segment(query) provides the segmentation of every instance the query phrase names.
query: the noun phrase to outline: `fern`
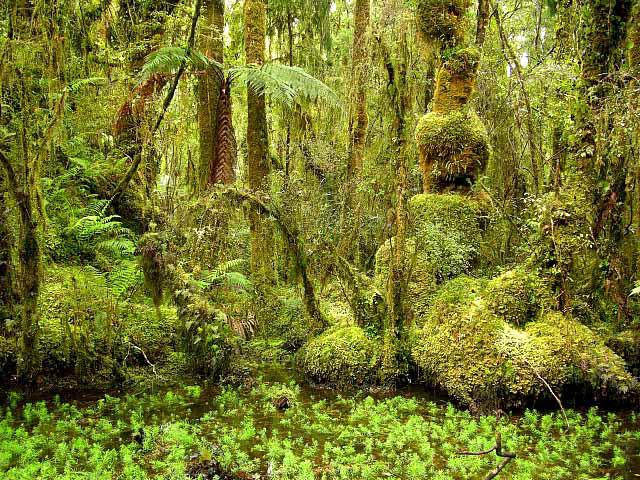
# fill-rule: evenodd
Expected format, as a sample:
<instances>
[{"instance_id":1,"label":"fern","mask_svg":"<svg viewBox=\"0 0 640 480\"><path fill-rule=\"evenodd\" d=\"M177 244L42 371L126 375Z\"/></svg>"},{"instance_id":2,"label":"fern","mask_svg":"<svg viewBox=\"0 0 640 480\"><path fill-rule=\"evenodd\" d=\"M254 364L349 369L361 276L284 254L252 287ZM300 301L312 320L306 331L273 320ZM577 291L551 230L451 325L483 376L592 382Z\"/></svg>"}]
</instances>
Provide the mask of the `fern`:
<instances>
[{"instance_id":1,"label":"fern","mask_svg":"<svg viewBox=\"0 0 640 480\"><path fill-rule=\"evenodd\" d=\"M223 79L228 76L233 81L238 81L259 94L263 94L275 102L291 107L296 104L303 106L320 101L331 107L342 108L342 102L338 95L328 86L299 67L293 67L275 63L268 63L262 66L250 65L236 67L225 70L223 65L201 53L193 49L188 55L183 47L163 47L148 56L141 73L141 82L156 74L166 74L176 71L184 61L189 69L198 71L207 70L213 71Z\"/></svg>"},{"instance_id":2,"label":"fern","mask_svg":"<svg viewBox=\"0 0 640 480\"><path fill-rule=\"evenodd\" d=\"M93 249L102 253L115 260L132 257L135 251L134 235L129 229L123 226L118 215L105 215L109 201L99 200L87 206L84 213L88 213L73 224L68 230L73 237L88 250Z\"/></svg>"},{"instance_id":3,"label":"fern","mask_svg":"<svg viewBox=\"0 0 640 480\"><path fill-rule=\"evenodd\" d=\"M143 275L138 263L136 260L122 260L114 266L114 267L108 275L107 280L109 286L116 296L120 297L143 284Z\"/></svg>"},{"instance_id":4,"label":"fern","mask_svg":"<svg viewBox=\"0 0 640 480\"><path fill-rule=\"evenodd\" d=\"M211 271L203 271L198 280L193 279L199 287L203 289L208 289L214 287L226 287L246 291L250 291L253 285L249 279L242 273L237 270L247 262L243 259L235 259L221 264Z\"/></svg>"}]
</instances>

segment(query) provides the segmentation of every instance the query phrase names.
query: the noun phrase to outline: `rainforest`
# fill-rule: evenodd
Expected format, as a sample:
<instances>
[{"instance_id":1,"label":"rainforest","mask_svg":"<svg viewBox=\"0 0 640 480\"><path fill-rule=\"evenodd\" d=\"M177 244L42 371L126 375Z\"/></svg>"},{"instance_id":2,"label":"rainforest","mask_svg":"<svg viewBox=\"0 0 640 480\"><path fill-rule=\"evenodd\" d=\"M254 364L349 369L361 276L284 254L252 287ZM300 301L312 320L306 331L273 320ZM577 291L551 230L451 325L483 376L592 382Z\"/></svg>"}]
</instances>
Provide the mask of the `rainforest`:
<instances>
[{"instance_id":1,"label":"rainforest","mask_svg":"<svg viewBox=\"0 0 640 480\"><path fill-rule=\"evenodd\" d=\"M640 0L1 0L0 5L0 478L8 480L373 480L633 480L640 473Z\"/></svg>"}]
</instances>

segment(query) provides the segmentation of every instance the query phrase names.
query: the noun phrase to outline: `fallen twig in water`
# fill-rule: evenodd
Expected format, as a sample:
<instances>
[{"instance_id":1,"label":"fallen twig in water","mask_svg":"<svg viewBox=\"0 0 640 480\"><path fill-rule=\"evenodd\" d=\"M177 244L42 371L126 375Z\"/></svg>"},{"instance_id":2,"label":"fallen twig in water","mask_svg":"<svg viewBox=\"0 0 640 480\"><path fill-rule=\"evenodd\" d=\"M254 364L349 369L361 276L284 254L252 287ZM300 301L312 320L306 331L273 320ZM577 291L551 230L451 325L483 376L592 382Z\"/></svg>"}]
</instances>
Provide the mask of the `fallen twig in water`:
<instances>
[{"instance_id":1,"label":"fallen twig in water","mask_svg":"<svg viewBox=\"0 0 640 480\"><path fill-rule=\"evenodd\" d=\"M457 453L464 455L472 455L476 456L488 454L494 451L498 457L502 457L503 459L494 470L490 471L484 478L484 480L490 480L495 478L506 466L509 462L516 458L516 453L508 452L502 450L501 436L500 432L496 432L496 443L494 446L487 450L477 452L461 451Z\"/></svg>"}]
</instances>

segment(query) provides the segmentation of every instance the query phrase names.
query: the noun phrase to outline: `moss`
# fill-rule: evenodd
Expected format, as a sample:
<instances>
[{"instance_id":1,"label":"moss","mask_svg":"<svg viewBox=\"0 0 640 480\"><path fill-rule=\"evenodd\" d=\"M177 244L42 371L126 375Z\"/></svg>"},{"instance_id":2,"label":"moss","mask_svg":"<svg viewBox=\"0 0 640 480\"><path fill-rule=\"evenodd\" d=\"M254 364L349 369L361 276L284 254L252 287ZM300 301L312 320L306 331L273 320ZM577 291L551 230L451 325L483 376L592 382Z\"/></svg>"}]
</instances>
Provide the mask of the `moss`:
<instances>
[{"instance_id":1,"label":"moss","mask_svg":"<svg viewBox=\"0 0 640 480\"><path fill-rule=\"evenodd\" d=\"M420 261L422 280L428 282L433 278L440 282L469 271L476 260L481 239L481 231L479 219L482 210L480 205L474 198L457 195L422 194L413 197L409 202L408 208L412 221L413 228L412 232ZM433 266L429 275L429 265Z\"/></svg>"},{"instance_id":2,"label":"moss","mask_svg":"<svg viewBox=\"0 0 640 480\"><path fill-rule=\"evenodd\" d=\"M415 333L412 356L419 369L421 376L431 383L439 386L465 404L494 397L499 389L503 362L497 345L505 322L490 311L479 296L481 285L472 279L462 278L451 281L434 303L423 327Z\"/></svg>"},{"instance_id":3,"label":"moss","mask_svg":"<svg viewBox=\"0 0 640 480\"><path fill-rule=\"evenodd\" d=\"M472 183L484 169L490 154L488 135L485 127L473 110L465 108L452 111L446 114L431 112L421 118L416 129L416 139L420 152L420 161L426 192L435 180L435 186L439 188L454 183L467 180Z\"/></svg>"},{"instance_id":4,"label":"moss","mask_svg":"<svg viewBox=\"0 0 640 480\"><path fill-rule=\"evenodd\" d=\"M434 113L448 113L461 108L468 104L470 98L474 91L478 65L480 58L479 51L474 47L469 47L455 51L449 58L439 69L436 78L432 111Z\"/></svg>"},{"instance_id":5,"label":"moss","mask_svg":"<svg viewBox=\"0 0 640 480\"><path fill-rule=\"evenodd\" d=\"M627 362L629 368L632 374L637 377L640 376L640 332L636 329L627 329L615 335L607 341L607 345Z\"/></svg>"},{"instance_id":6,"label":"moss","mask_svg":"<svg viewBox=\"0 0 640 480\"><path fill-rule=\"evenodd\" d=\"M446 46L459 43L463 40L466 25L465 18L465 13L471 4L470 0L418 0L416 13L418 27L420 32L427 41L440 43Z\"/></svg>"},{"instance_id":7,"label":"moss","mask_svg":"<svg viewBox=\"0 0 640 480\"><path fill-rule=\"evenodd\" d=\"M340 387L375 383L380 360L380 348L377 342L368 338L360 327L351 327L334 327L307 343L297 354L297 363L306 377L316 383Z\"/></svg>"},{"instance_id":8,"label":"moss","mask_svg":"<svg viewBox=\"0 0 640 480\"><path fill-rule=\"evenodd\" d=\"M283 347L290 351L294 351L298 349L313 335L314 331L312 324L299 293L292 288L283 289L275 289L266 296L268 304L264 310L260 327L261 333L267 337L283 339Z\"/></svg>"},{"instance_id":9,"label":"moss","mask_svg":"<svg viewBox=\"0 0 640 480\"><path fill-rule=\"evenodd\" d=\"M561 387L570 385L585 386L605 394L626 394L636 387L634 378L626 371L625 362L609 348L605 346L601 338L591 330L574 319L557 312L549 312L538 321L529 323L524 330L532 345L527 350L519 349L515 353L521 357L527 354L527 361L553 386Z\"/></svg>"},{"instance_id":10,"label":"moss","mask_svg":"<svg viewBox=\"0 0 640 480\"><path fill-rule=\"evenodd\" d=\"M636 380L625 370L624 361L605 345L599 337L588 328L573 319L558 312L545 313L539 320L528 323L523 330L512 326L490 309L485 298L488 285L483 282L465 277L461 277L446 284L433 302L423 327L415 330L412 335L412 356L422 377L429 382L440 387L465 404L476 405L493 401L507 406L521 404L532 397L549 396L548 389L538 376L542 377L557 391L593 391L614 396L623 395L637 388Z\"/></svg>"},{"instance_id":11,"label":"moss","mask_svg":"<svg viewBox=\"0 0 640 480\"><path fill-rule=\"evenodd\" d=\"M17 360L15 346L15 341L0 335L0 371L2 374L0 377L0 385L6 380L8 380L10 376L16 372L16 364Z\"/></svg>"},{"instance_id":12,"label":"moss","mask_svg":"<svg viewBox=\"0 0 640 480\"><path fill-rule=\"evenodd\" d=\"M546 305L548 310L553 306L554 302L548 285L540 276L523 267L519 267L505 272L488 282L483 295L490 310L503 318L512 325L523 326L528 322L536 318Z\"/></svg>"},{"instance_id":13,"label":"moss","mask_svg":"<svg viewBox=\"0 0 640 480\"><path fill-rule=\"evenodd\" d=\"M175 308L161 307L157 310L151 306L142 304L129 304L120 317L121 331L125 341L134 344L143 350L152 363L170 355L174 351L178 326L178 320ZM144 362L143 358L139 359Z\"/></svg>"},{"instance_id":14,"label":"moss","mask_svg":"<svg viewBox=\"0 0 640 480\"><path fill-rule=\"evenodd\" d=\"M409 237L406 244L406 255L409 260L411 274L407 288L407 300L406 304L415 320L419 321L424 317L437 286L436 275L442 272L438 265L432 261L432 256L428 251L422 250L416 252L416 240ZM386 241L379 247L375 257L374 283L379 291L385 291L389 277L389 261L395 237Z\"/></svg>"}]
</instances>

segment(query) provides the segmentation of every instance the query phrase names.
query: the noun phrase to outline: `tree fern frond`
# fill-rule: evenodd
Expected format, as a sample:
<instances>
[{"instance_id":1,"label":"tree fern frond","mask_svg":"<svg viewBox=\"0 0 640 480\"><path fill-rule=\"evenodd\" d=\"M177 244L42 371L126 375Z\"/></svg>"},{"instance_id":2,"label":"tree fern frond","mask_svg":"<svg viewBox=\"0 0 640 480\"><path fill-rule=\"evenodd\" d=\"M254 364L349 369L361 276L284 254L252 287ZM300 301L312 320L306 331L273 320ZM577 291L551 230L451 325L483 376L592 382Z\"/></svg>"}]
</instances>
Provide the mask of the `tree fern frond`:
<instances>
[{"instance_id":1,"label":"tree fern frond","mask_svg":"<svg viewBox=\"0 0 640 480\"><path fill-rule=\"evenodd\" d=\"M299 67L292 67L275 63L268 63L260 67L254 65L232 68L230 74L232 79L236 79L244 83L255 92L259 94L264 94L272 100L291 108L296 103L302 106L322 100L331 107L342 108L342 102L338 95L328 86Z\"/></svg>"},{"instance_id":2,"label":"tree fern frond","mask_svg":"<svg viewBox=\"0 0 640 480\"><path fill-rule=\"evenodd\" d=\"M170 47L163 47L150 54L147 58L141 72L142 79L146 79L155 74L162 73L166 74L176 71L184 61L189 68L197 70L212 70L221 72L223 68L221 64L198 51L193 49L188 55L185 48L172 46Z\"/></svg>"},{"instance_id":3,"label":"tree fern frond","mask_svg":"<svg viewBox=\"0 0 640 480\"><path fill-rule=\"evenodd\" d=\"M88 77L90 78L80 79L73 82L67 87L70 92L75 92L80 90L85 87L90 86L96 86L104 84L107 82L107 78L103 77Z\"/></svg>"}]
</instances>

